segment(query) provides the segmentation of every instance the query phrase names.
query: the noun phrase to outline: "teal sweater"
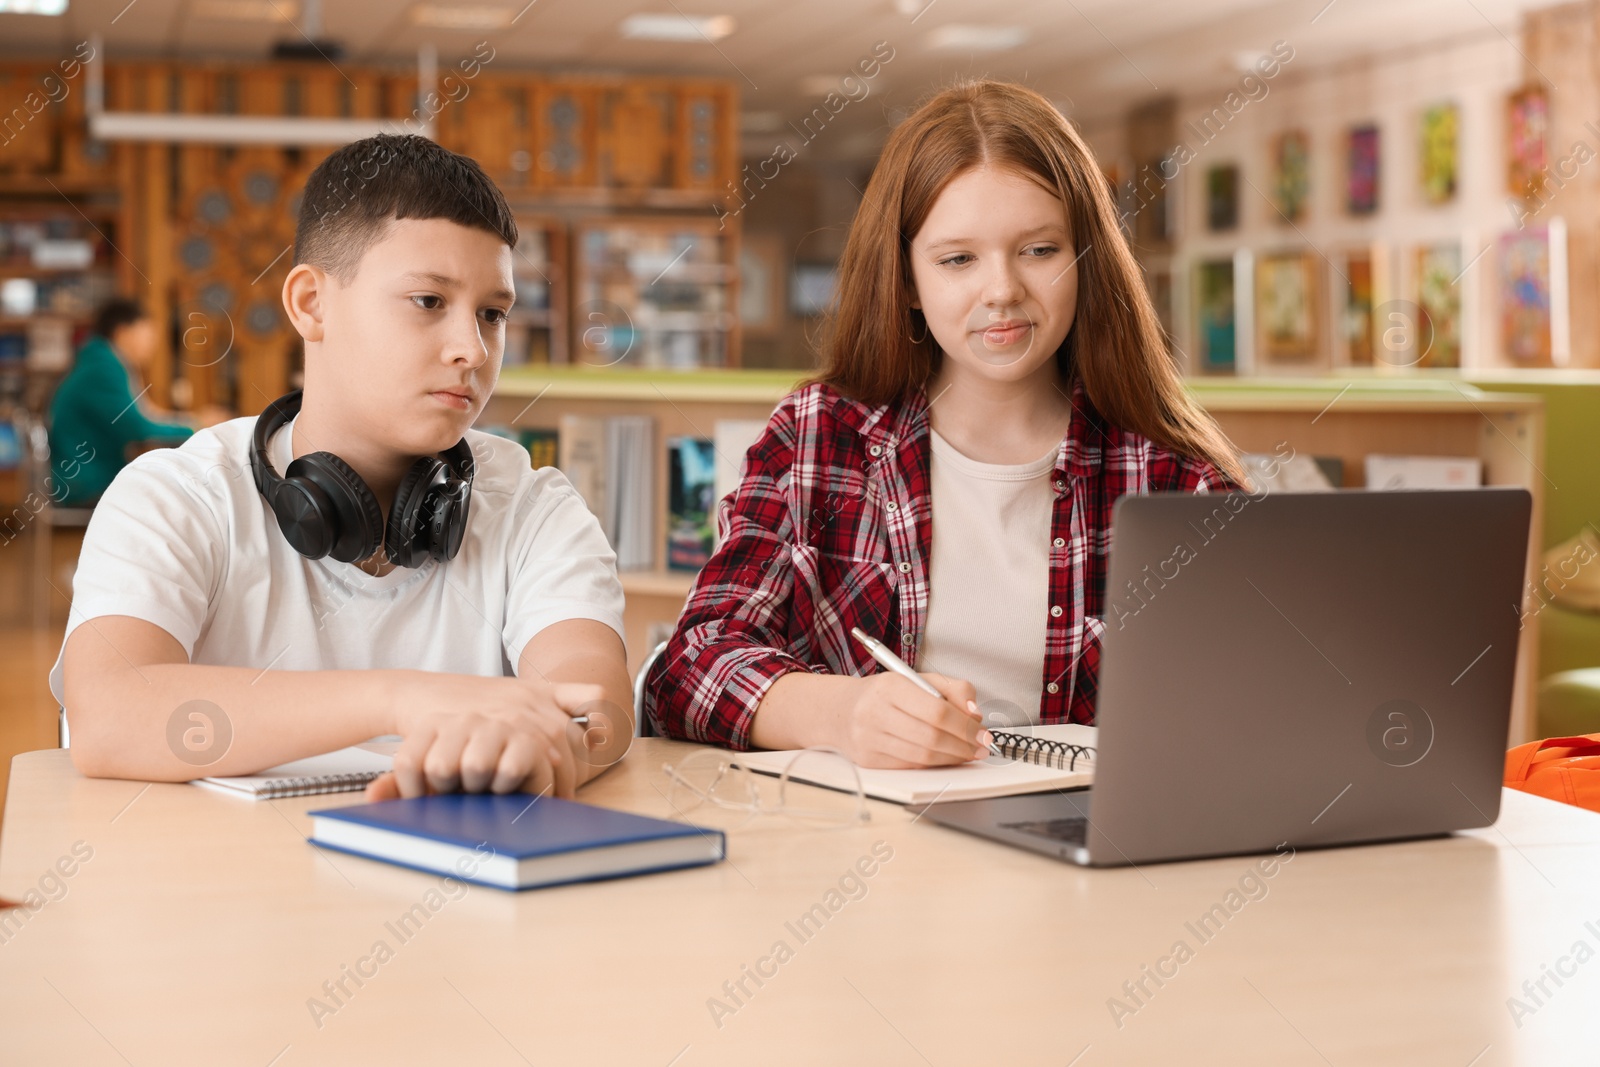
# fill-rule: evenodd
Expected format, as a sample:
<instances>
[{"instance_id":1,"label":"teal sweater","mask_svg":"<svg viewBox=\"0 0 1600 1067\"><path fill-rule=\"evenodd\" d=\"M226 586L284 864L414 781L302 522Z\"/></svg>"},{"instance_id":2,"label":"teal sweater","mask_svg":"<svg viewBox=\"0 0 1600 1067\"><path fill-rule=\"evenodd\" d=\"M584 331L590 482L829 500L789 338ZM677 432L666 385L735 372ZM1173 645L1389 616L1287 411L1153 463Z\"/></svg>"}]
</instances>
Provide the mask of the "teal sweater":
<instances>
[{"instance_id":1,"label":"teal sweater","mask_svg":"<svg viewBox=\"0 0 1600 1067\"><path fill-rule=\"evenodd\" d=\"M74 365L59 386L51 404L50 443L53 481L49 488L56 503L65 506L83 505L99 498L125 463L125 450L131 442L146 440L179 443L194 432L186 426L153 421L145 416L135 402L127 371L106 338L93 336L79 349Z\"/></svg>"}]
</instances>

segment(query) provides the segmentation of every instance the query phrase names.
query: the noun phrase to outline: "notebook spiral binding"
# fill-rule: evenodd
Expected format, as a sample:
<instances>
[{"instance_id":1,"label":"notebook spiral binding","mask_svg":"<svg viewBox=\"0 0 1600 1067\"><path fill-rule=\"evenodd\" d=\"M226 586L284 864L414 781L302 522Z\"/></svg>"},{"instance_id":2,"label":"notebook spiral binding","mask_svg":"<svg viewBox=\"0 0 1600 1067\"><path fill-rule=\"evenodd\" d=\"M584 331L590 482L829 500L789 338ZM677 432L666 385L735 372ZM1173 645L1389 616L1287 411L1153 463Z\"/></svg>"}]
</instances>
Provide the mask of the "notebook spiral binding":
<instances>
[{"instance_id":1,"label":"notebook spiral binding","mask_svg":"<svg viewBox=\"0 0 1600 1067\"><path fill-rule=\"evenodd\" d=\"M353 791L362 788L380 776L380 772L370 771L338 774L286 778L274 781L261 792L264 797L273 798Z\"/></svg>"},{"instance_id":2,"label":"notebook spiral binding","mask_svg":"<svg viewBox=\"0 0 1600 1067\"><path fill-rule=\"evenodd\" d=\"M1058 769L1075 770L1077 760L1081 758L1088 762L1094 760L1095 746L1084 746L1028 735L996 730L991 731L995 745L1003 756L1025 762L1047 766Z\"/></svg>"}]
</instances>

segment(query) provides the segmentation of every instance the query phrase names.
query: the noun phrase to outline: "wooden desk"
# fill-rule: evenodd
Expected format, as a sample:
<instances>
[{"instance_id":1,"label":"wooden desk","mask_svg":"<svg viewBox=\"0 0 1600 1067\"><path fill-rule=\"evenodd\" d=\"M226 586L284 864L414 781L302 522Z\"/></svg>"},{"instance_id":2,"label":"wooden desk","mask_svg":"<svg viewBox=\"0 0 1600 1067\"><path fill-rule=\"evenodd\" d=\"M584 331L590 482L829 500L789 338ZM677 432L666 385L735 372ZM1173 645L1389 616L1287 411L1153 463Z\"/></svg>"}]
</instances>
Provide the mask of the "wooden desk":
<instances>
[{"instance_id":1,"label":"wooden desk","mask_svg":"<svg viewBox=\"0 0 1600 1067\"><path fill-rule=\"evenodd\" d=\"M710 868L520 894L473 888L440 894L438 878L308 847L306 810L351 801L346 795L254 804L186 786L83 780L60 751L41 751L14 761L0 860L0 894L17 900L63 857L91 850L56 895L0 943L0 1058L8 1064L631 1064L659 1067L711 1064L1229 1064L1480 1067L1593 1063L1592 1007L1600 995L1600 958L1589 959L1518 1026L1506 1001L1580 943L1600 948L1600 816L1509 791L1498 827L1449 839L1298 854L1202 944L1186 925L1220 902L1256 861L1242 858L1091 872L933 826L879 803L866 827L803 832L772 816L730 836L730 861ZM583 799L664 815L662 764L691 746L647 739ZM1194 952L1119 1029L1107 1004L1182 939ZM804 941L791 928L878 844L884 862ZM770 973L719 1026L707 1004L749 967ZM370 974L317 1023L307 1002L358 965ZM395 924L419 903L424 916L397 936Z\"/></svg>"}]
</instances>

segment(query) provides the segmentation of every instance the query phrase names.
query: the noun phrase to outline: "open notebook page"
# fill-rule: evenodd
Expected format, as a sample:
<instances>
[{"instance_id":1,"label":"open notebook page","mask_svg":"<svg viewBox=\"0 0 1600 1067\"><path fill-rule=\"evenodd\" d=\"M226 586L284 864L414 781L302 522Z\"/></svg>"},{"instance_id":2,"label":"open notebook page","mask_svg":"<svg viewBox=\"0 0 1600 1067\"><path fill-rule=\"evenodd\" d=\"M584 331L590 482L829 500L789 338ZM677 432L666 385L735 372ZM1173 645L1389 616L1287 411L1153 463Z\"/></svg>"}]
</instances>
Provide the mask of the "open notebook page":
<instances>
[{"instance_id":1,"label":"open notebook page","mask_svg":"<svg viewBox=\"0 0 1600 1067\"><path fill-rule=\"evenodd\" d=\"M1093 757L1078 758L1075 769L1068 770L1022 761L994 757L951 767L904 770L857 768L863 789L869 797L904 804L920 805L937 801L969 800L1087 786L1093 781ZM1091 747L1096 743L1096 728L1066 723L1022 728L1014 732L1035 738ZM836 776L826 772L833 762L809 759L800 764L795 780L847 791L855 788L843 767ZM799 749L740 753L737 758L755 771L777 776L799 755Z\"/></svg>"}]
</instances>

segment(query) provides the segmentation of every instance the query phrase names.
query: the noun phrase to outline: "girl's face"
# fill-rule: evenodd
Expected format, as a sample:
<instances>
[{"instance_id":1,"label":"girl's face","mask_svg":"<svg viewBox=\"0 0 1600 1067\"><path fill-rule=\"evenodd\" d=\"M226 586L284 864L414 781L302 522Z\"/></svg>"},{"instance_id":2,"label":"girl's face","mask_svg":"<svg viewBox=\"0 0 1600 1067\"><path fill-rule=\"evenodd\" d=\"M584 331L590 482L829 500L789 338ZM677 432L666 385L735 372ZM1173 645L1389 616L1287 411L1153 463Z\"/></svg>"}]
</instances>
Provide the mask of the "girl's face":
<instances>
[{"instance_id":1,"label":"girl's face","mask_svg":"<svg viewBox=\"0 0 1600 1067\"><path fill-rule=\"evenodd\" d=\"M944 368L996 382L1026 381L1041 373L1054 373L1053 359L1074 321L1077 291L1077 258L1062 202L1033 179L1013 170L984 165L961 173L945 186L910 245L915 307L922 310L933 339L953 365Z\"/></svg>"}]
</instances>

